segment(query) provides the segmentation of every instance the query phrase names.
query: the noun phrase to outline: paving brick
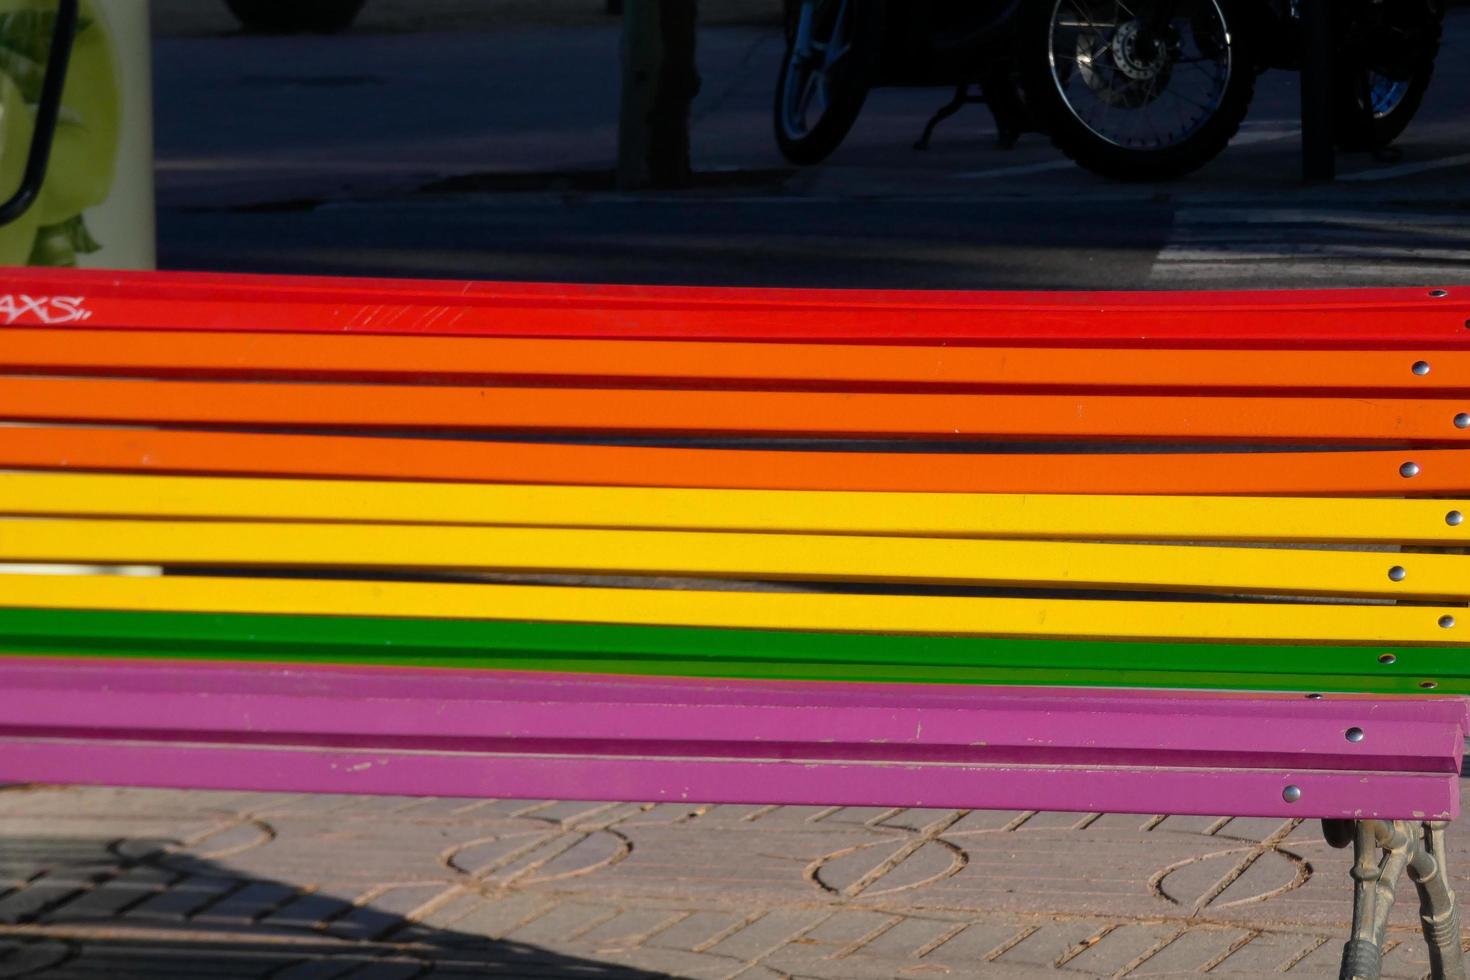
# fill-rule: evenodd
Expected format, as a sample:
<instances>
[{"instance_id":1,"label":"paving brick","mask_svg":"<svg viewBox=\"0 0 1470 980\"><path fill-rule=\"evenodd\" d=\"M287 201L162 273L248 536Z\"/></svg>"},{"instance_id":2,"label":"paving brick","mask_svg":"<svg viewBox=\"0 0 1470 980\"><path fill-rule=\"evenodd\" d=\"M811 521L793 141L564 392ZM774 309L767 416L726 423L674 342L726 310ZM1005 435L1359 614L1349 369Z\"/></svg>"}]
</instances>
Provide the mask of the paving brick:
<instances>
[{"instance_id":1,"label":"paving brick","mask_svg":"<svg viewBox=\"0 0 1470 980\"><path fill-rule=\"evenodd\" d=\"M841 908L801 936L800 941L803 945L830 947L823 955L838 955L857 950L864 944L902 921L901 917L885 913Z\"/></svg>"},{"instance_id":2,"label":"paving brick","mask_svg":"<svg viewBox=\"0 0 1470 980\"><path fill-rule=\"evenodd\" d=\"M1212 973L1222 975L1258 978L1282 972L1286 966L1303 956L1320 943L1322 937L1293 933L1275 933L1268 932L1260 934L1228 957ZM1340 955L1341 941L1334 945ZM1310 975L1299 971L1298 976Z\"/></svg>"},{"instance_id":3,"label":"paving brick","mask_svg":"<svg viewBox=\"0 0 1470 980\"><path fill-rule=\"evenodd\" d=\"M943 832L948 837L964 834L987 832L1000 832L1012 825L1029 818L1030 811L1009 811L973 810L965 813L955 822Z\"/></svg>"},{"instance_id":4,"label":"paving brick","mask_svg":"<svg viewBox=\"0 0 1470 980\"><path fill-rule=\"evenodd\" d=\"M162 893L170 883L178 878L177 873L154 868L141 867L132 869L125 873L95 886L47 914L44 919L50 923L58 920L75 921L79 919L111 917Z\"/></svg>"},{"instance_id":5,"label":"paving brick","mask_svg":"<svg viewBox=\"0 0 1470 980\"><path fill-rule=\"evenodd\" d=\"M685 914L679 921L658 933L649 940L647 944L663 948L692 951L701 951L711 948L721 939L743 927L752 914L726 910L696 910Z\"/></svg>"},{"instance_id":6,"label":"paving brick","mask_svg":"<svg viewBox=\"0 0 1470 980\"><path fill-rule=\"evenodd\" d=\"M889 807L861 807L850 806L839 808L819 818L816 822L823 825L848 824L859 826L865 826L886 817L896 815L896 809Z\"/></svg>"},{"instance_id":7,"label":"paving brick","mask_svg":"<svg viewBox=\"0 0 1470 980\"><path fill-rule=\"evenodd\" d=\"M1110 931L1116 931L1116 924L1089 918L1044 923L1024 939L997 957L995 962L1007 964L1023 964L1037 966L1050 966L1076 954L1085 944L1104 941Z\"/></svg>"},{"instance_id":8,"label":"paving brick","mask_svg":"<svg viewBox=\"0 0 1470 980\"><path fill-rule=\"evenodd\" d=\"M125 918L130 921L142 921L173 922L182 921L205 906L216 901L226 893L241 886L241 879L207 876L188 876L176 881L165 890L150 897L126 911Z\"/></svg>"},{"instance_id":9,"label":"paving brick","mask_svg":"<svg viewBox=\"0 0 1470 980\"><path fill-rule=\"evenodd\" d=\"M10 940L0 939L0 978L35 976L50 972L68 959L72 953L64 944L51 940Z\"/></svg>"},{"instance_id":10,"label":"paving brick","mask_svg":"<svg viewBox=\"0 0 1470 980\"><path fill-rule=\"evenodd\" d=\"M192 921L199 924L215 926L239 926L249 924L261 919L298 896L300 892L298 888L274 882L248 882L238 890L227 894L218 901L195 914Z\"/></svg>"},{"instance_id":11,"label":"paving brick","mask_svg":"<svg viewBox=\"0 0 1470 980\"><path fill-rule=\"evenodd\" d=\"M353 907L350 911L332 920L325 928L331 934L342 938L373 939L386 936L405 924L407 917L445 894L451 887L442 883L391 886L375 893L364 903Z\"/></svg>"},{"instance_id":12,"label":"paving brick","mask_svg":"<svg viewBox=\"0 0 1470 980\"><path fill-rule=\"evenodd\" d=\"M953 810L908 808L882 820L878 825L883 828L891 828L919 832L923 832L929 828L942 825L948 829L954 826L966 815L967 811Z\"/></svg>"},{"instance_id":13,"label":"paving brick","mask_svg":"<svg viewBox=\"0 0 1470 980\"><path fill-rule=\"evenodd\" d=\"M1314 949L1287 972L1289 977L1313 976L1326 974L1339 968L1342 954L1343 942L1336 938L1330 938Z\"/></svg>"},{"instance_id":14,"label":"paving brick","mask_svg":"<svg viewBox=\"0 0 1470 980\"><path fill-rule=\"evenodd\" d=\"M1102 934L1101 938L1062 963L1063 969L1088 976L1111 976L1120 973L1133 964L1146 962L1145 958L1178 935L1182 928L1177 924L1125 924Z\"/></svg>"},{"instance_id":15,"label":"paving brick","mask_svg":"<svg viewBox=\"0 0 1470 980\"><path fill-rule=\"evenodd\" d=\"M838 894L850 897L864 896L870 898L886 897L957 872L965 865L964 852L944 840L902 839L880 842L838 855L820 867L816 877L823 885Z\"/></svg>"},{"instance_id":16,"label":"paving brick","mask_svg":"<svg viewBox=\"0 0 1470 980\"><path fill-rule=\"evenodd\" d=\"M988 958L1020 942L1038 927L1021 921L1003 922L982 921L971 923L928 953L924 958L930 962L950 965L960 968L972 968L977 964L988 962Z\"/></svg>"},{"instance_id":17,"label":"paving brick","mask_svg":"<svg viewBox=\"0 0 1470 980\"><path fill-rule=\"evenodd\" d=\"M425 919L426 926L450 929L467 937L502 938L523 923L528 922L557 903L554 897L532 892L520 892L487 897L476 894L461 897Z\"/></svg>"},{"instance_id":18,"label":"paving brick","mask_svg":"<svg viewBox=\"0 0 1470 980\"><path fill-rule=\"evenodd\" d=\"M609 963L640 971L647 971L662 980L727 980L733 970L741 969L739 965L715 956L651 946L644 946L634 950L598 950L595 955L599 964Z\"/></svg>"},{"instance_id":19,"label":"paving brick","mask_svg":"<svg viewBox=\"0 0 1470 980\"><path fill-rule=\"evenodd\" d=\"M705 951L718 955L746 961L754 960L794 940L826 919L832 913L823 909L775 909L768 912L755 921L723 939Z\"/></svg>"},{"instance_id":20,"label":"paving brick","mask_svg":"<svg viewBox=\"0 0 1470 980\"><path fill-rule=\"evenodd\" d=\"M1184 932L1127 975L1138 978L1200 973L1206 966L1226 958L1232 947L1249 939L1253 934L1245 930L1207 927L1193 927Z\"/></svg>"},{"instance_id":21,"label":"paving brick","mask_svg":"<svg viewBox=\"0 0 1470 980\"><path fill-rule=\"evenodd\" d=\"M1232 818L1214 834L1220 838L1226 838L1256 842L1264 841L1278 835L1283 835L1291 830L1293 822L1274 818Z\"/></svg>"},{"instance_id":22,"label":"paving brick","mask_svg":"<svg viewBox=\"0 0 1470 980\"><path fill-rule=\"evenodd\" d=\"M966 923L949 920L918 917L905 917L873 939L851 955L897 961L905 964L917 961L922 953L938 946L944 941L965 927Z\"/></svg>"},{"instance_id":23,"label":"paving brick","mask_svg":"<svg viewBox=\"0 0 1470 980\"><path fill-rule=\"evenodd\" d=\"M580 944L594 947L599 950L617 948L635 948L664 929L675 924L683 917L685 913L659 908L636 908L624 910L614 917L598 925L578 938Z\"/></svg>"},{"instance_id":24,"label":"paving brick","mask_svg":"<svg viewBox=\"0 0 1470 980\"><path fill-rule=\"evenodd\" d=\"M1229 906L1259 901L1272 894L1295 887L1306 879L1307 870L1302 863L1295 860L1288 854L1274 849L1258 851L1255 860L1210 903L1209 909L1218 910Z\"/></svg>"},{"instance_id":25,"label":"paving brick","mask_svg":"<svg viewBox=\"0 0 1470 980\"><path fill-rule=\"evenodd\" d=\"M779 806L751 813L743 819L752 824L758 824L764 828L774 828L798 826L811 828L819 819L840 809L835 807L801 806Z\"/></svg>"},{"instance_id":26,"label":"paving brick","mask_svg":"<svg viewBox=\"0 0 1470 980\"><path fill-rule=\"evenodd\" d=\"M1017 828L1017 832L1065 831L1075 829L1079 824L1091 823L1092 814L1057 811L1041 811L1032 816Z\"/></svg>"},{"instance_id":27,"label":"paving brick","mask_svg":"<svg viewBox=\"0 0 1470 980\"><path fill-rule=\"evenodd\" d=\"M553 907L543 914L512 930L506 937L519 942L533 944L573 940L617 915L620 910L615 907L574 902L564 902Z\"/></svg>"},{"instance_id":28,"label":"paving brick","mask_svg":"<svg viewBox=\"0 0 1470 980\"><path fill-rule=\"evenodd\" d=\"M349 902L337 896L317 893L301 895L290 900L282 907L263 918L260 925L267 927L306 930L322 928L327 923L348 913L353 907Z\"/></svg>"},{"instance_id":29,"label":"paving brick","mask_svg":"<svg viewBox=\"0 0 1470 980\"><path fill-rule=\"evenodd\" d=\"M25 888L13 891L0 900L0 923L13 923L31 920L49 906L59 904L82 892L85 888L75 883L43 881L32 884Z\"/></svg>"}]
</instances>

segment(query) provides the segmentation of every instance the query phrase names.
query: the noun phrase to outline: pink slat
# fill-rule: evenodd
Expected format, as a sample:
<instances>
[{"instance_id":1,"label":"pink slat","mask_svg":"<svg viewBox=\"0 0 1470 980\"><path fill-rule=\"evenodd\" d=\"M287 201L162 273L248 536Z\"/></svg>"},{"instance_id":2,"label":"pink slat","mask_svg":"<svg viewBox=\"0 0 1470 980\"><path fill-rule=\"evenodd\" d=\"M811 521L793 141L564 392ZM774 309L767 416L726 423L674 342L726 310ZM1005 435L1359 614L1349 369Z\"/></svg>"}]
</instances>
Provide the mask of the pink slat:
<instances>
[{"instance_id":1,"label":"pink slat","mask_svg":"<svg viewBox=\"0 0 1470 980\"><path fill-rule=\"evenodd\" d=\"M1343 809L1440 813L1452 808L1462 742L1463 707L1455 698L1371 699L969 688L956 686L735 682L467 671L9 659L0 663L0 779L369 792L566 795L721 802L848 803L1320 815L1342 815ZM94 759L121 753L130 759L128 772L98 768ZM1309 808L1279 798L1288 782L1301 786ZM1132 797L1140 783L1159 782L1149 799ZM1352 744L1343 733L1355 725L1368 734ZM341 777L375 771L373 782Z\"/></svg>"},{"instance_id":2,"label":"pink slat","mask_svg":"<svg viewBox=\"0 0 1470 980\"><path fill-rule=\"evenodd\" d=\"M948 807L1315 818L1454 819L1458 814L1458 775L1446 774L1327 772L1311 770L1203 770L1117 767L1035 767L886 763L818 765L804 762L441 754L375 749L308 749L262 746L150 744L0 737L0 781L306 792L758 804ZM1292 805L1281 798L1286 785L1300 787L1303 796Z\"/></svg>"},{"instance_id":3,"label":"pink slat","mask_svg":"<svg viewBox=\"0 0 1470 980\"><path fill-rule=\"evenodd\" d=\"M761 742L824 757L901 754L907 758L1075 764L1285 765L1356 769L1422 769L1425 757L1437 759L1445 772L1459 770L1451 757L1461 735L1459 701L1308 700L1299 696L1216 697L1210 694L1153 694L921 685L725 681L396 668L291 667L10 660L0 662L0 726L46 728L86 718L88 727L203 738L235 734L313 739L437 740L436 746L467 748L487 740L636 742L661 756L696 741L704 754L729 755ZM1347 742L1343 733L1352 726L1364 729L1362 742Z\"/></svg>"}]
</instances>

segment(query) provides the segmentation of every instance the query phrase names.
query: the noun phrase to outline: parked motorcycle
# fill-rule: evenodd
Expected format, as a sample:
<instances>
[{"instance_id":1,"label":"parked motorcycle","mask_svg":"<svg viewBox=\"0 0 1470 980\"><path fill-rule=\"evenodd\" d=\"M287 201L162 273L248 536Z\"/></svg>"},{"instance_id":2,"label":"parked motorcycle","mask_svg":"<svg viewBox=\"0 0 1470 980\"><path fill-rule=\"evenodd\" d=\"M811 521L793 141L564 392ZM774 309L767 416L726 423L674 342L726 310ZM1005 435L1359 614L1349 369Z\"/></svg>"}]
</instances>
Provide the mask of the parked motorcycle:
<instances>
[{"instance_id":1,"label":"parked motorcycle","mask_svg":"<svg viewBox=\"0 0 1470 980\"><path fill-rule=\"evenodd\" d=\"M787 158L801 165L821 161L835 149L855 123L869 88L890 85L954 85L958 91L947 112L963 104L966 87L975 86L998 117L1004 139L1026 128L1043 129L1063 152L1087 169L1119 179L1168 179L1190 172L1217 156L1236 133L1252 101L1256 76L1269 68L1300 69L1302 41L1296 0L906 0L787 0L788 47L776 88L775 119L776 141ZM1378 149L1395 140L1416 112L1433 71L1443 15L1443 0L1333 0L1336 138L1344 149Z\"/></svg>"}]
</instances>

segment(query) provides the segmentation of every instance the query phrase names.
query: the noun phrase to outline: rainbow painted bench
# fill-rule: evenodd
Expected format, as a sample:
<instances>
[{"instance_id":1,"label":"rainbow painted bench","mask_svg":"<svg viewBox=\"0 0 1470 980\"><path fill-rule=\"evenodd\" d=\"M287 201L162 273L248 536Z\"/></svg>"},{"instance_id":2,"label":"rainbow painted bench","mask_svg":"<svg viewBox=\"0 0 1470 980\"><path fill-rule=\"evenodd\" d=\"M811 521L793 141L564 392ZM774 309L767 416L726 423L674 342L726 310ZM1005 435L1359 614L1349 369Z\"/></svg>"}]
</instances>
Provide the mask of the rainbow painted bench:
<instances>
[{"instance_id":1,"label":"rainbow painted bench","mask_svg":"<svg viewBox=\"0 0 1470 980\"><path fill-rule=\"evenodd\" d=\"M342 792L1125 811L1321 818L1332 843L1355 845L1356 915L1343 976L1374 976L1393 885L1408 870L1440 975L1464 976L1453 896L1442 870L1444 824L1456 816L1469 689L1470 297L1439 290L1260 294L1042 295L659 289L26 271L0 284L0 563L0 780Z\"/></svg>"}]
</instances>

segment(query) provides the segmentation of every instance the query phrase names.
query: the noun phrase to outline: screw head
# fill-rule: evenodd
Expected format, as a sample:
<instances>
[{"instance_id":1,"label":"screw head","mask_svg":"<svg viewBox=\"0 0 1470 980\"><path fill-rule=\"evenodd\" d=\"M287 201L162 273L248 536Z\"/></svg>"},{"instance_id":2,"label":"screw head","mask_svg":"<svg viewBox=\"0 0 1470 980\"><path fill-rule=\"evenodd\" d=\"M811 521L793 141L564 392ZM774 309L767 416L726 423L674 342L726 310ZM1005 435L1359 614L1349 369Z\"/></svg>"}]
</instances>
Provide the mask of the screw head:
<instances>
[{"instance_id":1,"label":"screw head","mask_svg":"<svg viewBox=\"0 0 1470 980\"><path fill-rule=\"evenodd\" d=\"M1422 689L1429 690L1437 688L1437 682L1432 680L1426 680L1420 682L1418 686Z\"/></svg>"},{"instance_id":2,"label":"screw head","mask_svg":"<svg viewBox=\"0 0 1470 980\"><path fill-rule=\"evenodd\" d=\"M1397 565L1390 568L1388 572L1388 578L1394 582L1401 582L1407 577L1406 569L1402 566Z\"/></svg>"},{"instance_id":3,"label":"screw head","mask_svg":"<svg viewBox=\"0 0 1470 980\"><path fill-rule=\"evenodd\" d=\"M1470 428L1470 412L1460 412L1454 418L1453 423L1456 428L1463 429Z\"/></svg>"},{"instance_id":4,"label":"screw head","mask_svg":"<svg viewBox=\"0 0 1470 980\"><path fill-rule=\"evenodd\" d=\"M1446 629L1453 628L1456 624L1455 616L1446 614L1440 617L1438 621L1439 626Z\"/></svg>"},{"instance_id":5,"label":"screw head","mask_svg":"<svg viewBox=\"0 0 1470 980\"><path fill-rule=\"evenodd\" d=\"M1411 368L1413 374L1417 376L1425 376L1429 374L1431 369L1429 362L1423 360L1419 360L1414 363Z\"/></svg>"},{"instance_id":6,"label":"screw head","mask_svg":"<svg viewBox=\"0 0 1470 980\"><path fill-rule=\"evenodd\" d=\"M1293 784L1285 787L1282 792L1282 797L1285 802L1290 803L1294 803L1300 800L1302 793L1301 788Z\"/></svg>"},{"instance_id":7,"label":"screw head","mask_svg":"<svg viewBox=\"0 0 1470 980\"><path fill-rule=\"evenodd\" d=\"M1364 740L1365 734L1362 728L1354 726L1346 730L1345 735L1346 740L1352 743L1358 743Z\"/></svg>"},{"instance_id":8,"label":"screw head","mask_svg":"<svg viewBox=\"0 0 1470 980\"><path fill-rule=\"evenodd\" d=\"M1396 655L1391 653L1386 653L1378 656L1378 662L1385 665L1391 665L1396 663L1397 659Z\"/></svg>"},{"instance_id":9,"label":"screw head","mask_svg":"<svg viewBox=\"0 0 1470 980\"><path fill-rule=\"evenodd\" d=\"M1412 461L1407 461L1400 466L1399 471L1401 476L1405 478L1411 478L1416 476L1420 473L1421 469L1419 465Z\"/></svg>"},{"instance_id":10,"label":"screw head","mask_svg":"<svg viewBox=\"0 0 1470 980\"><path fill-rule=\"evenodd\" d=\"M1309 693L1305 695L1305 699L1314 700L1322 700L1324 696L1320 693Z\"/></svg>"},{"instance_id":11,"label":"screw head","mask_svg":"<svg viewBox=\"0 0 1470 980\"><path fill-rule=\"evenodd\" d=\"M1448 290L1441 288L1437 288L1429 291L1428 294L1431 298L1444 298L1449 295Z\"/></svg>"},{"instance_id":12,"label":"screw head","mask_svg":"<svg viewBox=\"0 0 1470 980\"><path fill-rule=\"evenodd\" d=\"M1464 520L1464 516L1462 512L1458 510L1452 510L1446 514L1445 519L1446 524L1453 527L1461 526Z\"/></svg>"}]
</instances>

